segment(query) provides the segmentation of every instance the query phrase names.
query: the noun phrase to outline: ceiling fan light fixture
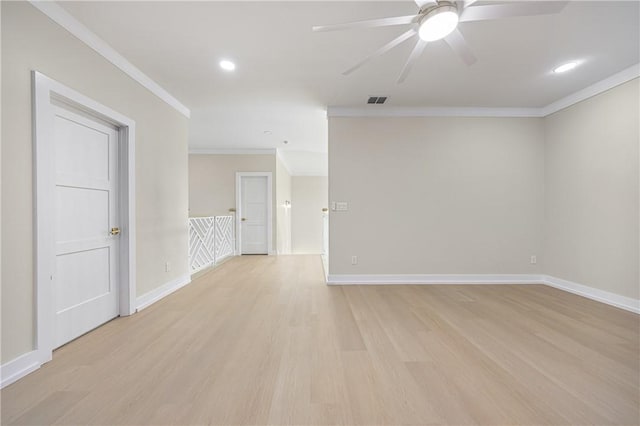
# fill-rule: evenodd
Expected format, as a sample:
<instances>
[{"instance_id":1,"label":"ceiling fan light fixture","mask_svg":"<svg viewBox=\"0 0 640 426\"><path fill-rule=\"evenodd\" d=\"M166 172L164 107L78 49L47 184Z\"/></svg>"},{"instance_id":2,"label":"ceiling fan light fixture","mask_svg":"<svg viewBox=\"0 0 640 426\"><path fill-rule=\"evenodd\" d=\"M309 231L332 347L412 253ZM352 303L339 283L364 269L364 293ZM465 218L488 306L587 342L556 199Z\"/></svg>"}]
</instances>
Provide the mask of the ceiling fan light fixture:
<instances>
[{"instance_id":1,"label":"ceiling fan light fixture","mask_svg":"<svg viewBox=\"0 0 640 426\"><path fill-rule=\"evenodd\" d=\"M448 4L444 4L436 7L427 13L421 21L419 28L419 37L424 41L429 42L439 40L445 37L455 30L459 21L459 17L457 9L454 5Z\"/></svg>"},{"instance_id":2,"label":"ceiling fan light fixture","mask_svg":"<svg viewBox=\"0 0 640 426\"><path fill-rule=\"evenodd\" d=\"M552 71L555 73L564 73L569 71L572 70L578 66L578 62L577 61L573 61L561 65L557 67Z\"/></svg>"},{"instance_id":3,"label":"ceiling fan light fixture","mask_svg":"<svg viewBox=\"0 0 640 426\"><path fill-rule=\"evenodd\" d=\"M228 71L234 71L236 67L235 63L232 62L232 61L224 59L219 62L219 65L223 70Z\"/></svg>"}]
</instances>

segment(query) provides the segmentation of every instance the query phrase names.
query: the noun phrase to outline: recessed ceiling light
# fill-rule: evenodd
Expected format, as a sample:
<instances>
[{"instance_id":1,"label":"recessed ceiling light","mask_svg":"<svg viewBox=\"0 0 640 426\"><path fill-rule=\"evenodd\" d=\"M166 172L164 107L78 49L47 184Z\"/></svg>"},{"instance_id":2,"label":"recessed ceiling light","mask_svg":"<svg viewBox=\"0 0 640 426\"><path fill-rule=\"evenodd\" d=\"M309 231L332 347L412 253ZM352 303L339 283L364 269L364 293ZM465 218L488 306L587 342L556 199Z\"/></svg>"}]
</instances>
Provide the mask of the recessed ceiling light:
<instances>
[{"instance_id":1,"label":"recessed ceiling light","mask_svg":"<svg viewBox=\"0 0 640 426\"><path fill-rule=\"evenodd\" d=\"M445 4L435 8L425 15L420 24L419 31L419 37L426 42L439 40L445 37L455 30L458 24L459 18L456 7L451 4Z\"/></svg>"},{"instance_id":2,"label":"recessed ceiling light","mask_svg":"<svg viewBox=\"0 0 640 426\"><path fill-rule=\"evenodd\" d=\"M563 64L557 67L552 71L555 73L563 73L571 70L577 67L578 63L579 62L574 61Z\"/></svg>"},{"instance_id":3,"label":"recessed ceiling light","mask_svg":"<svg viewBox=\"0 0 640 426\"><path fill-rule=\"evenodd\" d=\"M234 63L228 60L221 60L219 63L220 67L224 70L227 71L231 71L235 70L236 67Z\"/></svg>"}]
</instances>

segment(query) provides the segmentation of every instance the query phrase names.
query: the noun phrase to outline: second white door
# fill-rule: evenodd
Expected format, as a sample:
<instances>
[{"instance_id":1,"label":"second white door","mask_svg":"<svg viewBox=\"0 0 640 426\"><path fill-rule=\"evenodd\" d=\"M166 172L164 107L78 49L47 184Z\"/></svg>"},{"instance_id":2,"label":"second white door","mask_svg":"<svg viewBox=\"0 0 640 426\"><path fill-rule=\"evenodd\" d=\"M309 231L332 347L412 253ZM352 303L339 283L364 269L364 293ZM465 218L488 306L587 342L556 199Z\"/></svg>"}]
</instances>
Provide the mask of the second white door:
<instances>
[{"instance_id":1,"label":"second white door","mask_svg":"<svg viewBox=\"0 0 640 426\"><path fill-rule=\"evenodd\" d=\"M56 173L55 190L56 194L55 231L56 278L53 286L54 308L54 348L62 345L113 318L118 316L118 263L119 255L118 184L118 131L109 125L72 112L64 108L56 107L54 121L55 164Z\"/></svg>"},{"instance_id":2,"label":"second white door","mask_svg":"<svg viewBox=\"0 0 640 426\"><path fill-rule=\"evenodd\" d=\"M268 180L267 176L242 176L240 182L241 191L240 196L241 200L240 205L240 210L241 254L268 254Z\"/></svg>"}]
</instances>

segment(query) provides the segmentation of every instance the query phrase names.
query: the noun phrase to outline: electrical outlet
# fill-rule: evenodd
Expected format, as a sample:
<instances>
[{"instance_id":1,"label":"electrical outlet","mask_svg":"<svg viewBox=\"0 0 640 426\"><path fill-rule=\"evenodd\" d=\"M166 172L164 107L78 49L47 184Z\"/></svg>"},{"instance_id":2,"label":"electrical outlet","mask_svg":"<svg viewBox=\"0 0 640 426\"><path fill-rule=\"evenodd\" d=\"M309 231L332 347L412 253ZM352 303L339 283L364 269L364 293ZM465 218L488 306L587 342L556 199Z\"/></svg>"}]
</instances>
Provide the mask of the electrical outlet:
<instances>
[{"instance_id":1,"label":"electrical outlet","mask_svg":"<svg viewBox=\"0 0 640 426\"><path fill-rule=\"evenodd\" d=\"M351 260L351 264L353 265L357 265L358 261L358 257L356 256L352 256Z\"/></svg>"},{"instance_id":2,"label":"electrical outlet","mask_svg":"<svg viewBox=\"0 0 640 426\"><path fill-rule=\"evenodd\" d=\"M537 264L537 257L536 255L532 255L530 258L530 263L533 264Z\"/></svg>"},{"instance_id":3,"label":"electrical outlet","mask_svg":"<svg viewBox=\"0 0 640 426\"><path fill-rule=\"evenodd\" d=\"M170 270L170 264L167 260L167 262L165 262L165 272L169 272Z\"/></svg>"}]
</instances>

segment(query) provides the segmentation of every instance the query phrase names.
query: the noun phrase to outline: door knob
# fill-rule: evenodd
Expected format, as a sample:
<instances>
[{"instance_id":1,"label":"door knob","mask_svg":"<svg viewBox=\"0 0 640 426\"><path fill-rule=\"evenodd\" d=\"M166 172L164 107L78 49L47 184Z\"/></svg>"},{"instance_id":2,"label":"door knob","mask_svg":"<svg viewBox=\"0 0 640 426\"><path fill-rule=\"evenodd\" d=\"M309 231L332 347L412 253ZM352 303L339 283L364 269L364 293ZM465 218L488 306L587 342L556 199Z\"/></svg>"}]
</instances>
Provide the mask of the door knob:
<instances>
[{"instance_id":1,"label":"door knob","mask_svg":"<svg viewBox=\"0 0 640 426\"><path fill-rule=\"evenodd\" d=\"M120 228L114 227L115 228L111 228L110 234L115 236L116 235L120 234Z\"/></svg>"},{"instance_id":2,"label":"door knob","mask_svg":"<svg viewBox=\"0 0 640 426\"><path fill-rule=\"evenodd\" d=\"M241 218L241 221L246 221L246 218Z\"/></svg>"}]
</instances>

